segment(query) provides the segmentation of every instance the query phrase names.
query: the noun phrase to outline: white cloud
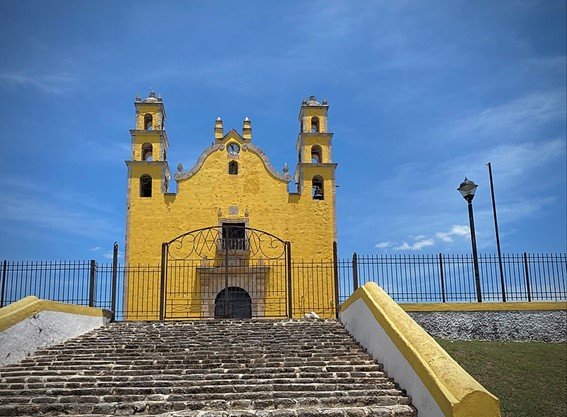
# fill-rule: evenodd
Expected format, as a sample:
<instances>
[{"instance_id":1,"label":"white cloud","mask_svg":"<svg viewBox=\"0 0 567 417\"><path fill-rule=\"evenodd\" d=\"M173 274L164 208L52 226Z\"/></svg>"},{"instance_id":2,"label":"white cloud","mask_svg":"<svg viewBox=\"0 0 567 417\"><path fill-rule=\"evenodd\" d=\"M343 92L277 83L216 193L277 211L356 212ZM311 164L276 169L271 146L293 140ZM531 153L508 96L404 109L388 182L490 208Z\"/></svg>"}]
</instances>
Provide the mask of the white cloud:
<instances>
[{"instance_id":1,"label":"white cloud","mask_svg":"<svg viewBox=\"0 0 567 417\"><path fill-rule=\"evenodd\" d=\"M48 94L59 95L63 95L67 94L75 87L76 79L66 74L43 75L33 74L29 71L9 72L3 71L5 72L0 72L0 84L11 86L34 87Z\"/></svg>"},{"instance_id":2,"label":"white cloud","mask_svg":"<svg viewBox=\"0 0 567 417\"><path fill-rule=\"evenodd\" d=\"M430 238L425 238L427 239L418 240L416 241L412 244L411 245L404 241L401 245L394 247L394 250L400 251L405 250L413 250L411 251L419 250L424 249L422 248L433 246L435 242L434 239Z\"/></svg>"},{"instance_id":3,"label":"white cloud","mask_svg":"<svg viewBox=\"0 0 567 417\"><path fill-rule=\"evenodd\" d=\"M0 185L4 191L0 196L0 218L12 222L21 222L25 227L40 228L77 236L97 236L104 237L113 236L121 231L112 219L116 216L116 210L102 202L78 192L70 192L63 189L56 192L50 192L50 187L40 187L34 182L25 178L8 177L0 179ZM90 249L95 253L101 249L97 246ZM22 196L21 190L26 190Z\"/></svg>"},{"instance_id":4,"label":"white cloud","mask_svg":"<svg viewBox=\"0 0 567 417\"><path fill-rule=\"evenodd\" d=\"M450 233L457 236L467 236L467 238L470 234L470 230L469 226L457 225L452 225Z\"/></svg>"},{"instance_id":5,"label":"white cloud","mask_svg":"<svg viewBox=\"0 0 567 417\"><path fill-rule=\"evenodd\" d=\"M391 246L391 242L387 241L383 241L385 242L380 242L375 245L376 248L383 249L387 248Z\"/></svg>"},{"instance_id":6,"label":"white cloud","mask_svg":"<svg viewBox=\"0 0 567 417\"><path fill-rule=\"evenodd\" d=\"M95 251L100 251L101 249L101 247L99 246L95 246L97 247L94 247L89 250L93 251L97 252Z\"/></svg>"},{"instance_id":7,"label":"white cloud","mask_svg":"<svg viewBox=\"0 0 567 417\"><path fill-rule=\"evenodd\" d=\"M441 240L448 243L453 242L453 236L467 237L470 236L470 228L467 226L457 225L453 225L448 232L437 232L436 237Z\"/></svg>"},{"instance_id":8,"label":"white cloud","mask_svg":"<svg viewBox=\"0 0 567 417\"><path fill-rule=\"evenodd\" d=\"M96 215L87 211L83 212L74 208L66 207L56 202L52 202L44 201L39 198L31 197L23 198L15 196L0 196L0 216L5 220L22 222L27 225L33 225L76 235L92 237L95 236L110 236L117 232L111 223L107 220L106 216Z\"/></svg>"},{"instance_id":9,"label":"white cloud","mask_svg":"<svg viewBox=\"0 0 567 417\"><path fill-rule=\"evenodd\" d=\"M529 94L496 106L487 108L469 116L449 123L450 135L471 137L476 139L479 135L488 136L493 139L501 140L511 138L516 139L523 134L536 130L541 126L553 120L559 120L565 117L565 93L558 91L548 91Z\"/></svg>"}]
</instances>

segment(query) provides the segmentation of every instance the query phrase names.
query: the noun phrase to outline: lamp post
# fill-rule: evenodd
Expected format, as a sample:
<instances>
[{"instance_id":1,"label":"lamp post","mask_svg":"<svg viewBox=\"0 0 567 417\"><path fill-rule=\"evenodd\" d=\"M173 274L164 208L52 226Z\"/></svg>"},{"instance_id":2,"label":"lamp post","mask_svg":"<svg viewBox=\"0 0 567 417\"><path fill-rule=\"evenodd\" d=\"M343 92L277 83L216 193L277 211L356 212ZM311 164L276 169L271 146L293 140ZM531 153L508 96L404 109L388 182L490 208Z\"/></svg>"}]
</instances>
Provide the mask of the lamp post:
<instances>
[{"instance_id":1,"label":"lamp post","mask_svg":"<svg viewBox=\"0 0 567 417\"><path fill-rule=\"evenodd\" d=\"M472 201L478 186L473 181L469 180L465 177L464 181L459 186L458 190L466 201L467 201L470 226L472 248L474 269L477 298L477 302L482 302L482 298L480 281L478 259L474 221Z\"/></svg>"}]
</instances>

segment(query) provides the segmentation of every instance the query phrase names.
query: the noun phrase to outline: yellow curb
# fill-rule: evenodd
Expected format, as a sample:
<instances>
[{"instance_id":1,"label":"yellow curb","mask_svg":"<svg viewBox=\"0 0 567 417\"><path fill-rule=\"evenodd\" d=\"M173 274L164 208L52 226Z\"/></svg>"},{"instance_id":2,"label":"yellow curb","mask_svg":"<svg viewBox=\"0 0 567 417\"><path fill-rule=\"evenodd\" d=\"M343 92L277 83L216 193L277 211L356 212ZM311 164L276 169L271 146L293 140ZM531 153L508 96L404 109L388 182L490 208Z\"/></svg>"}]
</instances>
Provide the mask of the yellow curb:
<instances>
[{"instance_id":1,"label":"yellow curb","mask_svg":"<svg viewBox=\"0 0 567 417\"><path fill-rule=\"evenodd\" d=\"M75 305L39 299L34 296L29 296L0 309L0 331L3 331L24 320L42 311L52 311L86 316L112 318L112 312L98 308Z\"/></svg>"},{"instance_id":2,"label":"yellow curb","mask_svg":"<svg viewBox=\"0 0 567 417\"><path fill-rule=\"evenodd\" d=\"M343 312L359 299L363 300L377 321L413 369L437 403L445 416L458 417L500 417L500 409L499 400L472 377L426 332L395 302L376 283L368 283L355 291L341 307Z\"/></svg>"}]
</instances>

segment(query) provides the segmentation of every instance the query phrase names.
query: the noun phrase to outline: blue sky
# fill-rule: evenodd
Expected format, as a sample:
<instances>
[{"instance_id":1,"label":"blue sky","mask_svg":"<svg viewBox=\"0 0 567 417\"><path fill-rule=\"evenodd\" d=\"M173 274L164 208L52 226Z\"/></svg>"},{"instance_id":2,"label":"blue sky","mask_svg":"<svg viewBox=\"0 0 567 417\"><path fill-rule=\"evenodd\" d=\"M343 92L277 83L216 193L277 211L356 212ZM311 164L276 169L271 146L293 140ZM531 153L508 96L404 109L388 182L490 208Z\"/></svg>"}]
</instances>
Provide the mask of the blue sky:
<instances>
[{"instance_id":1,"label":"blue sky","mask_svg":"<svg viewBox=\"0 0 567 417\"><path fill-rule=\"evenodd\" d=\"M266 152L276 168L296 162L297 116L302 97L328 98L330 106L329 126L334 135L334 161L338 162L337 193L340 256L348 256L354 251L365 254L470 253L466 203L455 189L466 175L480 185L474 203L480 253L496 252L486 162L493 164L503 252L562 252L566 250L566 10L564 1L276 1L241 2L131 1L0 1L0 115L3 161L0 167L0 259L106 259L114 241L124 244L126 168L136 95L152 88L163 96L168 114L169 159L173 169L180 161L189 168L212 139L214 119L222 115L225 127L240 130L244 116L252 118L254 142Z\"/></svg>"}]
</instances>

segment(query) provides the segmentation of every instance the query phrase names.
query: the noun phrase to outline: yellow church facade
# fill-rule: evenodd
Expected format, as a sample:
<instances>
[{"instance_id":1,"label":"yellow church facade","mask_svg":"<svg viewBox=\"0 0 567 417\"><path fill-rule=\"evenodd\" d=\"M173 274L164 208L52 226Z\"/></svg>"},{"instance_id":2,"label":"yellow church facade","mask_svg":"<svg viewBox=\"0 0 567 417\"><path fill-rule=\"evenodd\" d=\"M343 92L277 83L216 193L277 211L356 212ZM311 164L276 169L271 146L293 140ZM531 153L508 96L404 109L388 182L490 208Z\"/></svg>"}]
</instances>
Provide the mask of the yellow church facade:
<instances>
[{"instance_id":1,"label":"yellow church facade","mask_svg":"<svg viewBox=\"0 0 567 417\"><path fill-rule=\"evenodd\" d=\"M337 239L335 199L335 173L337 164L332 161L332 133L328 132L328 104L313 97L302 102L299 113L300 129L296 142L298 161L292 176L286 164L281 172L272 166L267 156L252 140L252 123L245 119L240 133L233 129L225 132L221 118L215 120L213 144L205 149L191 169L185 169L180 163L172 176L167 157L170 143L165 130L166 114L163 100L152 91L146 99L135 98L135 129L131 130L132 158L126 162L128 170L125 260L128 265L159 265L159 278L145 279L138 274L127 276L124 300L127 311L134 311L142 301L152 313L143 317L130 312L129 319L165 318L262 317L298 316L312 310L323 316L331 316L336 308L335 274L331 267L316 271L305 267L310 260L332 266L334 245ZM176 181L176 192L170 192L172 179Z\"/></svg>"}]
</instances>

